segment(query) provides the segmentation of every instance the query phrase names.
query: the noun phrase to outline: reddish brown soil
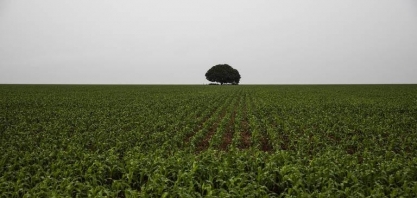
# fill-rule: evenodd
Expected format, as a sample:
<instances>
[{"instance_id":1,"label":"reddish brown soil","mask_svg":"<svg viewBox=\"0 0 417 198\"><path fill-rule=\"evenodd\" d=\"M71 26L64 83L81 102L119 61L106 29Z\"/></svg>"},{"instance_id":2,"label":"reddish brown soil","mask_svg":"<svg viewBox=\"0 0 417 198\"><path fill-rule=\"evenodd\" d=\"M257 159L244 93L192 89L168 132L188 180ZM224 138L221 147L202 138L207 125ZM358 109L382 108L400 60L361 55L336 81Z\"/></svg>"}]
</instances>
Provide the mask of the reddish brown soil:
<instances>
[{"instance_id":1,"label":"reddish brown soil","mask_svg":"<svg viewBox=\"0 0 417 198\"><path fill-rule=\"evenodd\" d=\"M222 144L221 142L220 149L223 150L227 150L229 145L231 144L233 138L234 128L236 113L237 115L238 102L237 102L234 107L233 114L232 112L231 118L228 123L227 127L226 132L223 137L222 140Z\"/></svg>"},{"instance_id":2,"label":"reddish brown soil","mask_svg":"<svg viewBox=\"0 0 417 198\"><path fill-rule=\"evenodd\" d=\"M269 140L267 139L269 138L263 137L262 136L261 143L261 150L267 152L272 151L273 149L273 148Z\"/></svg>"},{"instance_id":3,"label":"reddish brown soil","mask_svg":"<svg viewBox=\"0 0 417 198\"><path fill-rule=\"evenodd\" d=\"M218 126L221 120L222 120L226 113L226 109L224 108L223 107L221 114L214 124L210 127L209 131L203 139L197 146L196 151L199 152L205 150L209 147L209 143L212 138L212 137L216 132Z\"/></svg>"},{"instance_id":4,"label":"reddish brown soil","mask_svg":"<svg viewBox=\"0 0 417 198\"><path fill-rule=\"evenodd\" d=\"M229 132L228 132L223 136L222 143L220 146L221 151L222 150L226 150L228 149L228 145L230 145L232 141L233 137L233 133Z\"/></svg>"},{"instance_id":5,"label":"reddish brown soil","mask_svg":"<svg viewBox=\"0 0 417 198\"><path fill-rule=\"evenodd\" d=\"M186 143L190 142L193 136L200 130L201 130L204 125L208 120L216 111L219 107L216 108L212 110L211 111L210 116L208 116L205 118L204 119L201 123L194 127L196 128L193 129L193 133L191 133L187 134L184 138L184 142L186 142Z\"/></svg>"},{"instance_id":6,"label":"reddish brown soil","mask_svg":"<svg viewBox=\"0 0 417 198\"><path fill-rule=\"evenodd\" d=\"M289 145L287 144L289 144L289 140L288 136L284 134L282 137L283 141L280 145L281 149L283 150L287 150L289 149Z\"/></svg>"},{"instance_id":7,"label":"reddish brown soil","mask_svg":"<svg viewBox=\"0 0 417 198\"><path fill-rule=\"evenodd\" d=\"M241 138L241 144L239 146L240 149L246 149L250 147L251 143L251 134L246 130L240 133L242 134Z\"/></svg>"},{"instance_id":8,"label":"reddish brown soil","mask_svg":"<svg viewBox=\"0 0 417 198\"><path fill-rule=\"evenodd\" d=\"M251 143L251 134L249 131L248 117L247 114L246 97L243 102L244 106L243 107L244 116L244 120L242 120L241 125L243 130L241 133L241 143L239 146L240 149L246 149L250 147Z\"/></svg>"}]
</instances>

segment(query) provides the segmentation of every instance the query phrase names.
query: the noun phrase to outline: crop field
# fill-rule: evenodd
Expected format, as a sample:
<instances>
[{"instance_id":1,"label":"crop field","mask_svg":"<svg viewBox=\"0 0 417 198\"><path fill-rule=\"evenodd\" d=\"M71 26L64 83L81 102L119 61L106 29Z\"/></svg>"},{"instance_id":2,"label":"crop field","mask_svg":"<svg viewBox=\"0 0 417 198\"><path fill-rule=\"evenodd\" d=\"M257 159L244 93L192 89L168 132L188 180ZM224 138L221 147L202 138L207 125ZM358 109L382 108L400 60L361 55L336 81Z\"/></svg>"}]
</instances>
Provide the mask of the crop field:
<instances>
[{"instance_id":1,"label":"crop field","mask_svg":"<svg viewBox=\"0 0 417 198\"><path fill-rule=\"evenodd\" d=\"M310 197L417 197L417 85L251 85L229 86L174 85L0 85L0 197Z\"/></svg>"}]
</instances>

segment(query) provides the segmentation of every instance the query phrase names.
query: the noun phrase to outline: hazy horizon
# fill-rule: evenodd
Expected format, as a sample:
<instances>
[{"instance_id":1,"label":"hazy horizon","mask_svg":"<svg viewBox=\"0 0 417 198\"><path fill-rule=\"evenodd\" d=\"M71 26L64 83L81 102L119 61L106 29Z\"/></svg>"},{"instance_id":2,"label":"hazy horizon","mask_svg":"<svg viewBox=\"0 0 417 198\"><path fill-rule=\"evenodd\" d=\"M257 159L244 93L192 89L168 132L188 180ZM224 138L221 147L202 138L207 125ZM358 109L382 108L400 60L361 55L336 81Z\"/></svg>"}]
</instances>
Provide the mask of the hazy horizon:
<instances>
[{"instance_id":1,"label":"hazy horizon","mask_svg":"<svg viewBox=\"0 0 417 198\"><path fill-rule=\"evenodd\" d=\"M120 1L96 0L86 1L78 0L70 1L48 0L40 1L18 0L0 0L0 84L209 84L203 74L214 65L227 63L239 71L242 77L240 84L417 84L417 0L371 0L367 1L353 0L323 0L309 1L305 0L249 1L230 0L196 1L189 0L171 1Z\"/></svg>"}]
</instances>

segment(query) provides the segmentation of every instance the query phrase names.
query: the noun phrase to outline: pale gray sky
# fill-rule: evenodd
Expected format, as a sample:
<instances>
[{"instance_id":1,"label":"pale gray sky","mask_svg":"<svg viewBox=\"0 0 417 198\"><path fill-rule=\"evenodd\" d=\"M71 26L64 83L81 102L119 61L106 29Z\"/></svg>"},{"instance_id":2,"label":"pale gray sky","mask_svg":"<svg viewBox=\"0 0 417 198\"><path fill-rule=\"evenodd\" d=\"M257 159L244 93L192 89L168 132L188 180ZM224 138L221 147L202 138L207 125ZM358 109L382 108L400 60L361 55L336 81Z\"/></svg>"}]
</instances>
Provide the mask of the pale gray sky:
<instances>
[{"instance_id":1,"label":"pale gray sky","mask_svg":"<svg viewBox=\"0 0 417 198\"><path fill-rule=\"evenodd\" d=\"M0 0L0 83L48 83L59 84L63 83L80 84L200 84L207 83L204 74L213 65L226 63L239 70L242 84L330 84L385 83L417 83L417 0L207 0L140 0L135 1L115 0Z\"/></svg>"}]
</instances>

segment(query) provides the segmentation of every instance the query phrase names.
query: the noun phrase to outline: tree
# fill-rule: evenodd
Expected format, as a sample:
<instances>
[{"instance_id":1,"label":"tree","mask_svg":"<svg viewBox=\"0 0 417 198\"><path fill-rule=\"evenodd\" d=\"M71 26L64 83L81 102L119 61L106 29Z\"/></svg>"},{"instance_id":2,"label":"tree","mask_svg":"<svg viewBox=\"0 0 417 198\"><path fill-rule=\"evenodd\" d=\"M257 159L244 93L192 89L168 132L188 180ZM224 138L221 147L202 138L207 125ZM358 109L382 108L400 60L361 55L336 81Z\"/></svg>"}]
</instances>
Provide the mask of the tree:
<instances>
[{"instance_id":1,"label":"tree","mask_svg":"<svg viewBox=\"0 0 417 198\"><path fill-rule=\"evenodd\" d=\"M214 66L207 71L205 75L207 80L213 82L217 82L221 84L222 85L225 83L235 84L239 84L241 76L240 75L238 71L227 64L219 64Z\"/></svg>"}]
</instances>

